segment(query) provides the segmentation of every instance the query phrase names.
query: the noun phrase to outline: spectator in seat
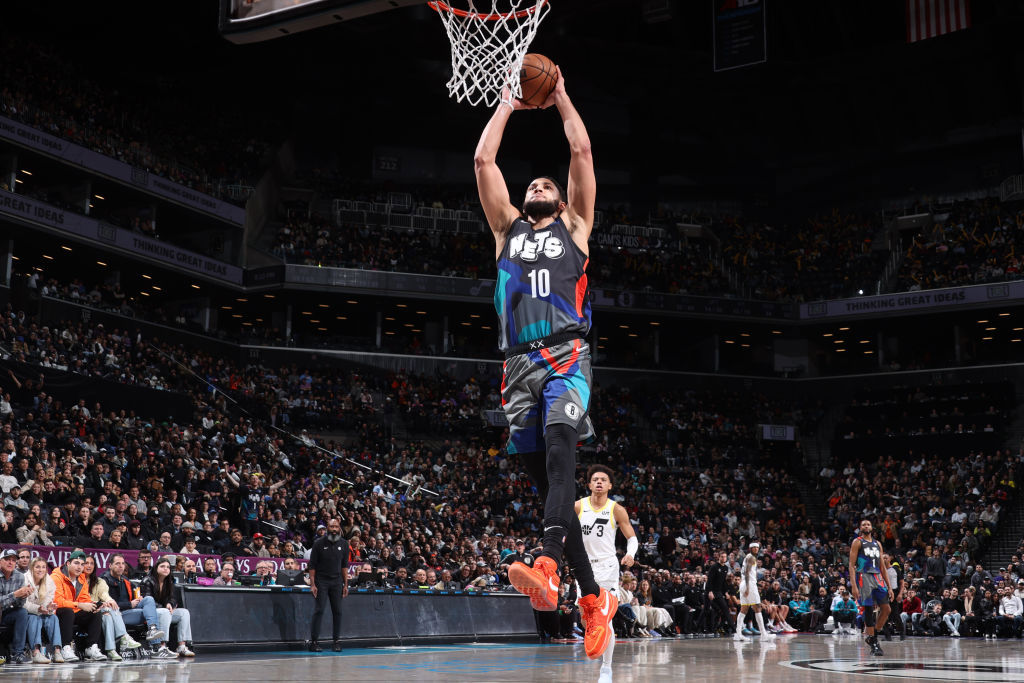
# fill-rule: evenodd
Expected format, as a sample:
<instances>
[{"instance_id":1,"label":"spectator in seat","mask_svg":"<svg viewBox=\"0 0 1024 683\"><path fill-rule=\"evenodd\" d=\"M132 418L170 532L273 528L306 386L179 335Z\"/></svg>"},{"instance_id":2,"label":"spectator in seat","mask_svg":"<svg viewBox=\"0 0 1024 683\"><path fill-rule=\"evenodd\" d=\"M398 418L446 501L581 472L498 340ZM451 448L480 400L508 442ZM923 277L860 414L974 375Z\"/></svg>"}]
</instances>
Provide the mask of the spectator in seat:
<instances>
[{"instance_id":1,"label":"spectator in seat","mask_svg":"<svg viewBox=\"0 0 1024 683\"><path fill-rule=\"evenodd\" d=\"M946 570L946 562L942 559L940 548L934 548L931 557L927 559L925 569L925 574L928 579L934 581L939 588L944 585Z\"/></svg>"},{"instance_id":2,"label":"spectator in seat","mask_svg":"<svg viewBox=\"0 0 1024 683\"><path fill-rule=\"evenodd\" d=\"M6 509L0 517L0 543L7 544L17 544L17 536L16 532L18 527L13 509Z\"/></svg>"},{"instance_id":3,"label":"spectator in seat","mask_svg":"<svg viewBox=\"0 0 1024 683\"><path fill-rule=\"evenodd\" d=\"M243 548L243 554L250 556L261 557L272 557L265 543L264 536L260 533L253 534L251 543Z\"/></svg>"},{"instance_id":4,"label":"spectator in seat","mask_svg":"<svg viewBox=\"0 0 1024 683\"><path fill-rule=\"evenodd\" d=\"M211 579L216 579L219 575L217 568L217 561L213 558L205 558L203 564L203 571L201 576Z\"/></svg>"},{"instance_id":5,"label":"spectator in seat","mask_svg":"<svg viewBox=\"0 0 1024 683\"><path fill-rule=\"evenodd\" d=\"M672 626L672 619L669 613L664 609L653 606L653 591L649 580L645 579L640 582L637 590L634 594L639 606L643 607L646 612L643 626L646 631L654 631L663 635L667 635ZM633 609L639 618L639 610Z\"/></svg>"},{"instance_id":6,"label":"spectator in seat","mask_svg":"<svg viewBox=\"0 0 1024 683\"><path fill-rule=\"evenodd\" d=\"M437 583L433 585L433 589L448 591L459 590L459 583L454 579L450 570L444 568L441 573Z\"/></svg>"},{"instance_id":7,"label":"spectator in seat","mask_svg":"<svg viewBox=\"0 0 1024 683\"><path fill-rule=\"evenodd\" d=\"M171 553L175 552L172 546L172 534L168 531L163 531L158 538L158 544L155 550L162 553Z\"/></svg>"},{"instance_id":8,"label":"spectator in seat","mask_svg":"<svg viewBox=\"0 0 1024 683\"><path fill-rule=\"evenodd\" d=\"M401 589L406 588L411 588L415 587L415 583L408 575L408 569L405 567L399 567L395 572L392 582L392 587ZM463 585L463 589L472 584L476 577L472 572L472 567L466 565L463 569L468 571L463 571L463 575L468 577Z\"/></svg>"},{"instance_id":9,"label":"spectator in seat","mask_svg":"<svg viewBox=\"0 0 1024 683\"><path fill-rule=\"evenodd\" d=\"M463 564L460 568L458 573L454 580L458 583L461 589L464 589L474 580L473 569L469 564ZM390 579L391 584L397 587L399 586L397 574L397 570L395 570L396 574L392 577Z\"/></svg>"},{"instance_id":10,"label":"spectator in seat","mask_svg":"<svg viewBox=\"0 0 1024 683\"><path fill-rule=\"evenodd\" d=\"M811 598L811 607L813 610L821 613L820 623L822 627L827 619L827 616L831 611L832 600L828 597L827 588L821 585L816 592L818 593Z\"/></svg>"},{"instance_id":11,"label":"spectator in seat","mask_svg":"<svg viewBox=\"0 0 1024 683\"><path fill-rule=\"evenodd\" d=\"M89 536L77 540L77 546L84 549L102 549L107 547L107 539L104 532L104 527L102 523L98 521L90 525L90 532Z\"/></svg>"},{"instance_id":12,"label":"spectator in seat","mask_svg":"<svg viewBox=\"0 0 1024 683\"><path fill-rule=\"evenodd\" d=\"M112 661L122 661L118 648L125 650L138 648L142 646L127 634L127 630L117 603L111 598L108 585L98 576L95 558L90 556L84 561L83 570L83 575L89 587L90 596L94 603L98 605L101 618L105 655Z\"/></svg>"},{"instance_id":13,"label":"spectator in seat","mask_svg":"<svg viewBox=\"0 0 1024 683\"><path fill-rule=\"evenodd\" d=\"M276 585L276 566L273 562L267 561L259 561L256 566L254 576L259 577L259 586L267 586Z\"/></svg>"},{"instance_id":14,"label":"spectator in seat","mask_svg":"<svg viewBox=\"0 0 1024 683\"><path fill-rule=\"evenodd\" d=\"M211 535L213 540L212 545L216 551L221 552L228 547L231 542L232 529L230 527L230 522L228 518L224 517L219 520L217 525Z\"/></svg>"},{"instance_id":15,"label":"spectator in seat","mask_svg":"<svg viewBox=\"0 0 1024 683\"><path fill-rule=\"evenodd\" d=\"M236 570L234 562L222 562L220 572L218 576L214 581L213 586L236 586L241 584L234 580Z\"/></svg>"},{"instance_id":16,"label":"spectator in seat","mask_svg":"<svg viewBox=\"0 0 1024 683\"><path fill-rule=\"evenodd\" d=\"M16 571L24 576L28 576L32 559L32 555L30 549L22 548L17 551L18 553L15 569Z\"/></svg>"},{"instance_id":17,"label":"spectator in seat","mask_svg":"<svg viewBox=\"0 0 1024 683\"><path fill-rule=\"evenodd\" d=\"M986 570L984 570L981 564L977 564L973 573L971 574L970 579L971 586L977 589L981 589L986 580L991 580L991 574Z\"/></svg>"},{"instance_id":18,"label":"spectator in seat","mask_svg":"<svg viewBox=\"0 0 1024 683\"><path fill-rule=\"evenodd\" d=\"M22 488L21 485L14 485L9 492L3 499L3 503L6 508L16 507L18 516L25 513L29 510L29 503L22 498L21 493Z\"/></svg>"},{"instance_id":19,"label":"spectator in seat","mask_svg":"<svg viewBox=\"0 0 1024 683\"><path fill-rule=\"evenodd\" d=\"M110 532L107 543L107 549L122 550L129 550L129 545L124 539L124 533L120 528L116 528Z\"/></svg>"},{"instance_id":20,"label":"spectator in seat","mask_svg":"<svg viewBox=\"0 0 1024 683\"><path fill-rule=\"evenodd\" d=\"M963 604L963 616L962 623L963 631L968 635L981 635L982 631L981 626L981 621L977 610L979 601L977 595L977 591L973 586L969 586L964 592L962 600Z\"/></svg>"},{"instance_id":21,"label":"spectator in seat","mask_svg":"<svg viewBox=\"0 0 1024 683\"><path fill-rule=\"evenodd\" d=\"M943 635L945 627L942 610L941 602L934 602L930 601L929 605L924 610L919 624L921 629L926 635L935 636Z\"/></svg>"},{"instance_id":22,"label":"spectator in seat","mask_svg":"<svg viewBox=\"0 0 1024 683\"><path fill-rule=\"evenodd\" d=\"M907 596L903 601L900 617L906 630L912 634L918 630L923 610L922 603L915 590L911 589L907 591Z\"/></svg>"},{"instance_id":23,"label":"spectator in seat","mask_svg":"<svg viewBox=\"0 0 1024 683\"><path fill-rule=\"evenodd\" d=\"M59 623L56 616L55 585L49 574L46 560L38 558L31 564L27 582L33 591L25 599L25 608L28 613L27 636L27 643L32 652L30 660L34 663L44 664L52 662L63 663ZM42 646L42 640L44 633L50 644L51 655L49 657Z\"/></svg>"},{"instance_id":24,"label":"spectator in seat","mask_svg":"<svg viewBox=\"0 0 1024 683\"><path fill-rule=\"evenodd\" d=\"M54 545L51 534L43 528L35 514L30 511L25 517L23 525L16 530L17 539L19 544L26 545L40 545L52 546Z\"/></svg>"},{"instance_id":25,"label":"spectator in seat","mask_svg":"<svg viewBox=\"0 0 1024 683\"><path fill-rule=\"evenodd\" d=\"M791 600L789 601L790 613L798 623L795 625L803 631L816 633L820 625L824 620L824 615L819 611L812 609L810 602L808 598L798 593L794 593Z\"/></svg>"},{"instance_id":26,"label":"spectator in seat","mask_svg":"<svg viewBox=\"0 0 1024 683\"><path fill-rule=\"evenodd\" d=\"M197 536L190 534L183 535L183 545L179 551L179 554L191 555L195 555L199 553L197 545Z\"/></svg>"},{"instance_id":27,"label":"spectator in seat","mask_svg":"<svg viewBox=\"0 0 1024 683\"><path fill-rule=\"evenodd\" d=\"M845 587L839 589L838 595L834 597L830 606L830 610L833 617L835 627L832 632L833 635L840 635L844 633L854 634L854 629L853 625L857 615L857 605ZM849 624L849 626L844 626L844 624Z\"/></svg>"},{"instance_id":28,"label":"spectator in seat","mask_svg":"<svg viewBox=\"0 0 1024 683\"><path fill-rule=\"evenodd\" d=\"M150 596L144 597L138 596L126 574L127 565L124 556L119 554L114 554L109 559L107 572L101 577L107 586L110 599L116 603L121 615L123 622L127 627L144 623L148 625L148 629L145 639L156 647L164 633L159 630L155 600Z\"/></svg>"},{"instance_id":29,"label":"spectator in seat","mask_svg":"<svg viewBox=\"0 0 1024 683\"><path fill-rule=\"evenodd\" d=\"M980 634L985 638L995 638L998 624L998 599L991 590L985 590L979 597L977 602L976 613L980 622Z\"/></svg>"},{"instance_id":30,"label":"spectator in seat","mask_svg":"<svg viewBox=\"0 0 1024 683\"><path fill-rule=\"evenodd\" d=\"M1022 623L1024 623L1024 610L1022 607L1021 599L1015 595L1011 586L1004 587L1000 586L999 593L998 620L1004 630L1016 637L1020 637Z\"/></svg>"},{"instance_id":31,"label":"spectator in seat","mask_svg":"<svg viewBox=\"0 0 1024 683\"><path fill-rule=\"evenodd\" d=\"M128 532L125 539L127 549L134 550L140 550L145 547L147 543L150 539L146 537L142 530L142 523L138 519L134 519L128 522Z\"/></svg>"},{"instance_id":32,"label":"spectator in seat","mask_svg":"<svg viewBox=\"0 0 1024 683\"><path fill-rule=\"evenodd\" d=\"M142 596L152 596L157 606L157 615L159 622L159 630L163 632L165 639L153 656L160 659L173 659L179 657L190 658L196 656L188 644L191 640L190 615L187 609L178 606L178 600L171 576L171 565L166 558L161 557L154 566L149 576L143 580L141 590ZM177 624L178 645L176 652L172 652L167 646L171 626Z\"/></svg>"},{"instance_id":33,"label":"spectator in seat","mask_svg":"<svg viewBox=\"0 0 1024 683\"><path fill-rule=\"evenodd\" d=\"M132 579L145 579L150 573L152 566L152 554L150 550L146 549L142 549L138 553L137 567L132 571L129 572Z\"/></svg>"},{"instance_id":34,"label":"spectator in seat","mask_svg":"<svg viewBox=\"0 0 1024 683\"><path fill-rule=\"evenodd\" d=\"M91 598L87 578L83 573L86 554L80 550L75 550L70 554L66 563L50 573L55 585L55 602L57 606L56 614L60 625L63 659L67 662L79 661L72 645L76 630L85 631L87 646L83 656L87 661L106 661L107 657L101 651L99 645L102 638L102 620L97 607Z\"/></svg>"},{"instance_id":35,"label":"spectator in seat","mask_svg":"<svg viewBox=\"0 0 1024 683\"><path fill-rule=\"evenodd\" d=\"M957 550L947 563L945 576L943 580L943 587L950 587L960 582L962 571L961 553Z\"/></svg>"},{"instance_id":36,"label":"spectator in seat","mask_svg":"<svg viewBox=\"0 0 1024 683\"><path fill-rule=\"evenodd\" d=\"M17 559L17 552L11 548L0 553L0 608L2 612L0 623L13 628L13 635L10 646L11 663L20 664L27 663L29 659L25 652L28 623L28 613L25 607L26 598L33 593L33 589L26 581L26 577L15 570Z\"/></svg>"},{"instance_id":37,"label":"spectator in seat","mask_svg":"<svg viewBox=\"0 0 1024 683\"><path fill-rule=\"evenodd\" d=\"M960 637L959 629L962 621L964 609L964 604L959 598L959 593L956 587L943 592L942 606L943 616L943 620L953 637Z\"/></svg>"},{"instance_id":38,"label":"spectator in seat","mask_svg":"<svg viewBox=\"0 0 1024 683\"><path fill-rule=\"evenodd\" d=\"M284 569L278 571L278 582L283 586L308 586L308 578L299 566L298 561L293 557L287 557L284 561Z\"/></svg>"},{"instance_id":39,"label":"spectator in seat","mask_svg":"<svg viewBox=\"0 0 1024 683\"><path fill-rule=\"evenodd\" d=\"M241 530L236 528L230 530L229 542L225 547L224 553L231 552L235 557L250 555L246 551L246 547L244 543L244 539Z\"/></svg>"},{"instance_id":40,"label":"spectator in seat","mask_svg":"<svg viewBox=\"0 0 1024 683\"><path fill-rule=\"evenodd\" d=\"M191 558L185 558L184 563L183 577L182 579L183 583L194 584L197 582L197 564L195 560Z\"/></svg>"}]
</instances>

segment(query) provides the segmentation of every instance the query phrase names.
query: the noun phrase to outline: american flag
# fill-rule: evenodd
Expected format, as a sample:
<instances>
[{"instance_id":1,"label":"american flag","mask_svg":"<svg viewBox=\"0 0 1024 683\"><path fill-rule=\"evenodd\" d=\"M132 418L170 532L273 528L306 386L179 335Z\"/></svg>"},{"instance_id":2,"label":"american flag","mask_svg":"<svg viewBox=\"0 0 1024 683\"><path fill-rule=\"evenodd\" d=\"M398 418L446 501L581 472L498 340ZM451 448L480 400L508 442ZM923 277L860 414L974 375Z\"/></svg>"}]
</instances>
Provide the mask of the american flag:
<instances>
[{"instance_id":1,"label":"american flag","mask_svg":"<svg viewBox=\"0 0 1024 683\"><path fill-rule=\"evenodd\" d=\"M968 28L970 24L970 0L906 0L907 34L907 42L912 43Z\"/></svg>"}]
</instances>

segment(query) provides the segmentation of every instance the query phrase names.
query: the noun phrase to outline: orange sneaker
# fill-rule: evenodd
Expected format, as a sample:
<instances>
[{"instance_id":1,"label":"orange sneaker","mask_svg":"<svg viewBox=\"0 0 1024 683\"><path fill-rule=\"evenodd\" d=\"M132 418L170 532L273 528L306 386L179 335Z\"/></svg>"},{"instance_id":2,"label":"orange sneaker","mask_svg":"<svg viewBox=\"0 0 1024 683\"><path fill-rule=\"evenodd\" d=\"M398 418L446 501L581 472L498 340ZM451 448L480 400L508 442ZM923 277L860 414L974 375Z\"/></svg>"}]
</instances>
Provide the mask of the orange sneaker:
<instances>
[{"instance_id":1,"label":"orange sneaker","mask_svg":"<svg viewBox=\"0 0 1024 683\"><path fill-rule=\"evenodd\" d=\"M615 595L602 588L598 596L588 595L579 599L579 604L582 613L581 617L585 625L585 631L584 644L587 657L593 660L602 656L614 634L611 623L617 611L618 601Z\"/></svg>"},{"instance_id":2,"label":"orange sneaker","mask_svg":"<svg viewBox=\"0 0 1024 683\"><path fill-rule=\"evenodd\" d=\"M519 592L530 597L531 606L537 611L553 611L557 610L558 600L559 579L557 565L554 560L546 556L540 556L532 568L521 562L515 562L509 567L508 574L511 585Z\"/></svg>"}]
</instances>

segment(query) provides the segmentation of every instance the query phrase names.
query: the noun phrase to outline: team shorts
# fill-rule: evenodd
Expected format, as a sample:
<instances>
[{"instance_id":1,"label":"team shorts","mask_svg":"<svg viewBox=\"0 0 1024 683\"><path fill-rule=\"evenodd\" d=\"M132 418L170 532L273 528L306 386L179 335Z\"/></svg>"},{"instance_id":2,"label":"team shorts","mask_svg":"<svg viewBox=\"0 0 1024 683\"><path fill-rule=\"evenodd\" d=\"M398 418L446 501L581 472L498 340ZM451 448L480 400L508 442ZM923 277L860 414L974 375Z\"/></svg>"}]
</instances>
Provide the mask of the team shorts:
<instances>
[{"instance_id":1,"label":"team shorts","mask_svg":"<svg viewBox=\"0 0 1024 683\"><path fill-rule=\"evenodd\" d=\"M577 339L571 341L513 356L505 360L501 393L504 412L509 423L510 434L507 449L509 454L545 452L544 434L547 426L553 424L566 424L577 430L579 443L588 443L595 438L594 428L588 414L592 371L589 347L583 340Z\"/></svg>"},{"instance_id":2,"label":"team shorts","mask_svg":"<svg viewBox=\"0 0 1024 683\"><path fill-rule=\"evenodd\" d=\"M889 604L888 590L882 586L878 579L878 575L870 573L858 573L857 578L859 597L858 603L862 606L879 606Z\"/></svg>"},{"instance_id":3,"label":"team shorts","mask_svg":"<svg viewBox=\"0 0 1024 683\"><path fill-rule=\"evenodd\" d=\"M613 593L618 590L620 575L619 563L617 557L612 557L598 560L591 560L591 565L596 583L601 587L606 589Z\"/></svg>"},{"instance_id":4,"label":"team shorts","mask_svg":"<svg viewBox=\"0 0 1024 683\"><path fill-rule=\"evenodd\" d=\"M739 598L741 606L761 606L761 599L756 584L752 586L747 590L744 590L746 584L741 582Z\"/></svg>"}]
</instances>

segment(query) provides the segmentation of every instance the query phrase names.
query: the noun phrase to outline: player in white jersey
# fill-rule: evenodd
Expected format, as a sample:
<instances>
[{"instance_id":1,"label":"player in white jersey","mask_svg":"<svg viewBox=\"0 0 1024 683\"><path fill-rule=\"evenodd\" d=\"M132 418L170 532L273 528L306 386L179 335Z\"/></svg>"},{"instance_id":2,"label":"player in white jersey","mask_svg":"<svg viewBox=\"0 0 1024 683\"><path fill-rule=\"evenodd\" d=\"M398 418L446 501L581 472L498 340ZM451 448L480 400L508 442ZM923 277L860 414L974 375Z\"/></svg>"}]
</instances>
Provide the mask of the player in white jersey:
<instances>
[{"instance_id":1,"label":"player in white jersey","mask_svg":"<svg viewBox=\"0 0 1024 683\"><path fill-rule=\"evenodd\" d=\"M740 602L740 609L737 615L736 630L733 639L737 641L750 641L742 632L744 623L748 610L753 608L758 628L763 639L770 639L775 637L774 633L766 629L761 611L761 600L757 586L757 557L760 547L759 542L755 541L749 544L749 553L745 556L741 569L741 578L739 594Z\"/></svg>"},{"instance_id":2,"label":"player in white jersey","mask_svg":"<svg viewBox=\"0 0 1024 683\"><path fill-rule=\"evenodd\" d=\"M591 495L575 502L575 512L581 523L583 543L592 566L595 580L598 585L615 595L619 587L619 562L616 555L615 541L616 529L620 530L627 541L627 550L621 561L622 566L631 567L634 563L639 544L625 509L608 498L612 485L612 470L602 465L593 465L587 471L587 484ZM612 679L611 666L615 641L613 634L602 656L602 664L598 683L610 683Z\"/></svg>"}]
</instances>

